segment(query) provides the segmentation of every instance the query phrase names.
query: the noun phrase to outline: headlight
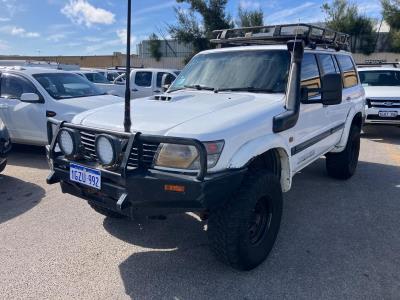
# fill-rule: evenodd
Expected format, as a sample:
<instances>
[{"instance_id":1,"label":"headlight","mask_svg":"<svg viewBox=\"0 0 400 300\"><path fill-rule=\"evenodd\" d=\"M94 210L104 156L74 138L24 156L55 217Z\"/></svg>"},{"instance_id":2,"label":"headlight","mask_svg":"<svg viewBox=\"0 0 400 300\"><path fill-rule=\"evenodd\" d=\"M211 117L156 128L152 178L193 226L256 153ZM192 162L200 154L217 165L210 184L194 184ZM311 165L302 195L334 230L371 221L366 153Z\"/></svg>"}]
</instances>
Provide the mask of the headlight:
<instances>
[{"instance_id":1,"label":"headlight","mask_svg":"<svg viewBox=\"0 0 400 300\"><path fill-rule=\"evenodd\" d=\"M70 129L61 129L58 136L58 143L61 150L65 156L69 157L77 154L79 145L80 143L80 137L79 133L74 130Z\"/></svg>"},{"instance_id":2,"label":"headlight","mask_svg":"<svg viewBox=\"0 0 400 300\"><path fill-rule=\"evenodd\" d=\"M96 137L95 144L96 152L98 160L104 165L107 166L111 166L116 164L117 162L118 157L118 153L120 153L120 142L115 138L111 136L107 135L99 135Z\"/></svg>"},{"instance_id":3,"label":"headlight","mask_svg":"<svg viewBox=\"0 0 400 300\"><path fill-rule=\"evenodd\" d=\"M200 168L200 162L199 155L197 149L193 146L182 145L174 144L161 144L158 150L155 160L155 166L180 169L197 170ZM224 145L224 141L218 141L216 142L208 142L204 143L207 151L207 162L208 168L214 167L217 163L221 154Z\"/></svg>"}]
</instances>

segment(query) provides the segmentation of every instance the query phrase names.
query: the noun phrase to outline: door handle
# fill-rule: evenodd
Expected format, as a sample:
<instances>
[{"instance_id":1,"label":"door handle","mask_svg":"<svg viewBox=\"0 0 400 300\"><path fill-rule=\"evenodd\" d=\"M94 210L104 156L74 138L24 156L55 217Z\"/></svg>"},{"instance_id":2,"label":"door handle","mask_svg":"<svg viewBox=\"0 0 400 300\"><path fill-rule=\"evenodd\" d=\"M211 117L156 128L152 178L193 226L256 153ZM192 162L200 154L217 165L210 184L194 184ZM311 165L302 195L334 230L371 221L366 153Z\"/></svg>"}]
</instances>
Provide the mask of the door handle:
<instances>
[{"instance_id":1,"label":"door handle","mask_svg":"<svg viewBox=\"0 0 400 300\"><path fill-rule=\"evenodd\" d=\"M0 104L0 109L8 109L9 108L8 104Z\"/></svg>"},{"instance_id":2,"label":"door handle","mask_svg":"<svg viewBox=\"0 0 400 300\"><path fill-rule=\"evenodd\" d=\"M137 92L139 90L135 89L132 89L133 92Z\"/></svg>"},{"instance_id":3,"label":"door handle","mask_svg":"<svg viewBox=\"0 0 400 300\"><path fill-rule=\"evenodd\" d=\"M55 117L57 115L56 112L52 111L46 111L46 117Z\"/></svg>"},{"instance_id":4,"label":"door handle","mask_svg":"<svg viewBox=\"0 0 400 300\"><path fill-rule=\"evenodd\" d=\"M346 101L351 101L352 99L350 96L346 98Z\"/></svg>"},{"instance_id":5,"label":"door handle","mask_svg":"<svg viewBox=\"0 0 400 300\"><path fill-rule=\"evenodd\" d=\"M162 91L156 90L155 89L154 93L160 93Z\"/></svg>"}]
</instances>

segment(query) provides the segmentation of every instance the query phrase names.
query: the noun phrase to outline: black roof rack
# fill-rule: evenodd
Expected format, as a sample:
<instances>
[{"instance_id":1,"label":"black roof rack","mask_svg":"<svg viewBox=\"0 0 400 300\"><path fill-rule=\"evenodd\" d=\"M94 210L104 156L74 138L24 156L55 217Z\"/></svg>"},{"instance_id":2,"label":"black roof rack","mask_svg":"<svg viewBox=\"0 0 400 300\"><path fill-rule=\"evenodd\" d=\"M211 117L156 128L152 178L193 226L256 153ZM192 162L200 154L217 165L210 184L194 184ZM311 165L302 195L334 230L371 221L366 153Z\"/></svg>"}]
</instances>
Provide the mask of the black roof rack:
<instances>
[{"instance_id":1,"label":"black roof rack","mask_svg":"<svg viewBox=\"0 0 400 300\"><path fill-rule=\"evenodd\" d=\"M211 40L212 43L218 44L219 47L227 47L249 45L268 45L280 43L285 43L290 40L296 39L303 40L306 46L315 49L317 46L325 48L332 48L338 51L343 50L349 51L350 47L350 35L310 24L301 23L299 24L292 24L276 25L249 27L230 29L216 30L213 32L216 38Z\"/></svg>"}]
</instances>

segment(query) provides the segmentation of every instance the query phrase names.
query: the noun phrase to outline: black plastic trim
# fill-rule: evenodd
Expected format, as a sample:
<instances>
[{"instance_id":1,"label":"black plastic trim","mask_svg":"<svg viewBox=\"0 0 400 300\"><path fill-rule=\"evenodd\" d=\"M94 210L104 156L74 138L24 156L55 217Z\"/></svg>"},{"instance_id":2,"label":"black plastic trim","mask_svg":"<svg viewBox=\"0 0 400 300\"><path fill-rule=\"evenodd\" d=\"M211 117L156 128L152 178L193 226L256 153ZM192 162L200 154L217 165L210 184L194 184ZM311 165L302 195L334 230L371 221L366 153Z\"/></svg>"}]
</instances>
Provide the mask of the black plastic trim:
<instances>
[{"instance_id":1,"label":"black plastic trim","mask_svg":"<svg viewBox=\"0 0 400 300\"><path fill-rule=\"evenodd\" d=\"M338 131L344 128L345 126L345 122L341 124L336 126L312 138L306 141L301 143L295 147L291 148L291 155L293 156L303 151L319 142Z\"/></svg>"}]
</instances>

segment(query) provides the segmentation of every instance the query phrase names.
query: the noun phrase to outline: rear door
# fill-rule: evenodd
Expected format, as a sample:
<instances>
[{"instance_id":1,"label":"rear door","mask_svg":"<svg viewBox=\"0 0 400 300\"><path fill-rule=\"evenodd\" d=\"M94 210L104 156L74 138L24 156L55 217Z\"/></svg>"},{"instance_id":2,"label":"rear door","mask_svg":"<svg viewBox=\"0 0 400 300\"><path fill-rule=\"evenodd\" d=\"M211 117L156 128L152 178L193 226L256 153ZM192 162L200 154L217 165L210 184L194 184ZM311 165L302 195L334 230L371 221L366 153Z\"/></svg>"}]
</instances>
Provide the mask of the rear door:
<instances>
[{"instance_id":1,"label":"rear door","mask_svg":"<svg viewBox=\"0 0 400 300\"><path fill-rule=\"evenodd\" d=\"M19 75L13 74L2 74L1 78L0 93L0 116L8 129L12 140L16 142L35 144L42 144L46 143L46 106L43 98L32 83L27 79ZM38 102L32 103L24 102L20 100L22 93L35 93L39 95L40 99Z\"/></svg>"}]
</instances>

